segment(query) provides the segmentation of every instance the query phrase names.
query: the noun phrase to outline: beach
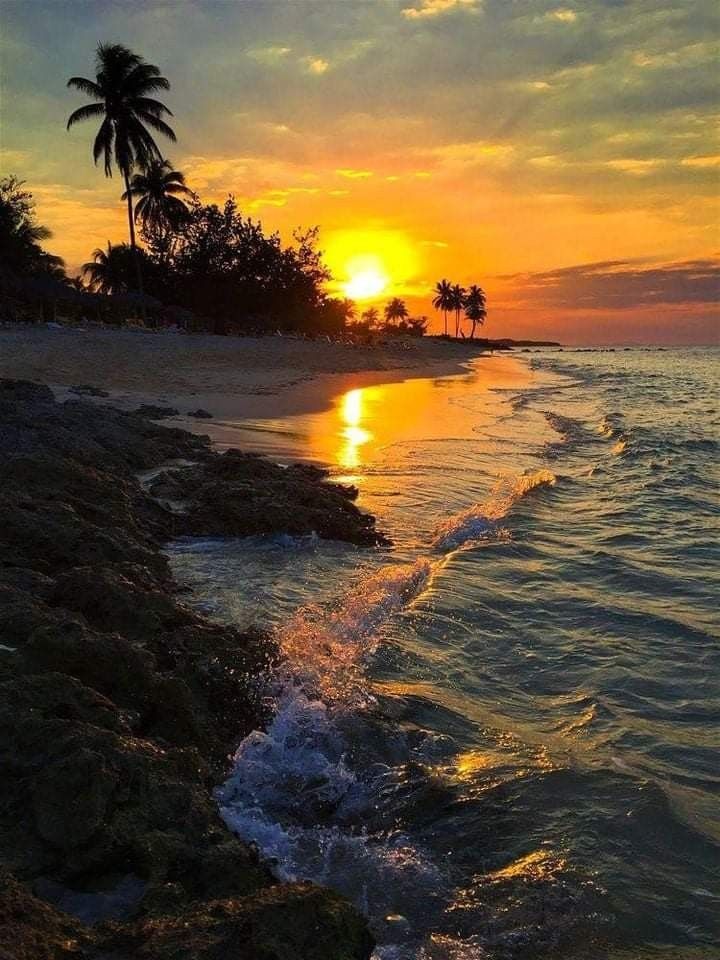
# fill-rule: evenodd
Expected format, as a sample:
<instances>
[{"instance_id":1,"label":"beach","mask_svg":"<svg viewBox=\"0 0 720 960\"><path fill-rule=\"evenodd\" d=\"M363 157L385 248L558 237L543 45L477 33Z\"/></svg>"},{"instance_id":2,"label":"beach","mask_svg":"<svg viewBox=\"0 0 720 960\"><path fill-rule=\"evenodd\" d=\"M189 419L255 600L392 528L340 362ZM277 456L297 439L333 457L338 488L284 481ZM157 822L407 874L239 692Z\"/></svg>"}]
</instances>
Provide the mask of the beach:
<instances>
[{"instance_id":1,"label":"beach","mask_svg":"<svg viewBox=\"0 0 720 960\"><path fill-rule=\"evenodd\" d=\"M446 375L462 371L463 365L483 351L479 345L421 338L394 339L375 346L287 337L226 337L128 330L26 325L0 329L0 377L24 378L50 384L62 397L70 386L90 386L108 393L107 401L121 409L133 409L142 403L174 406L181 414L200 408L222 418L254 416L264 409L263 397L274 397L274 413L296 413L322 402L314 389L290 391L323 378L330 378L320 392L326 396L362 385L392 382L410 377Z\"/></svg>"}]
</instances>

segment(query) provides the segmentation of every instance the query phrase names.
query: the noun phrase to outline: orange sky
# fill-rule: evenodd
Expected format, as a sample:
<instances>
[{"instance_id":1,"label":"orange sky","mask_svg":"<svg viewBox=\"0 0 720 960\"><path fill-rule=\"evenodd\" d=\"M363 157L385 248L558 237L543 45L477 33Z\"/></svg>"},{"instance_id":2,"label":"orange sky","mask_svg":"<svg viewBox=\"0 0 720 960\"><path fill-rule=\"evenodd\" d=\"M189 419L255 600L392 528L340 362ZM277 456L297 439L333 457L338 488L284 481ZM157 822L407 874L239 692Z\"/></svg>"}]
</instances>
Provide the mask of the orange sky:
<instances>
[{"instance_id":1,"label":"orange sky","mask_svg":"<svg viewBox=\"0 0 720 960\"><path fill-rule=\"evenodd\" d=\"M68 75L90 75L97 40L124 42L161 67L173 86L163 98L173 110L178 142L167 153L205 202L234 193L243 211L290 238L293 227L317 224L339 290L359 272L376 272L387 281L381 297L403 296L413 312L433 315L429 291L439 277L485 286L489 299L488 335L559 338L567 342L717 342L719 152L717 141L717 7L708 1L588 0L564 4L527 0L405 0L285 2L136 2L59 0L3 5L1 170L24 176L37 199L40 218L55 231L50 245L74 271L97 246L126 238L119 180L108 180L91 164L91 124L65 132L64 120L82 99L64 87Z\"/></svg>"}]
</instances>

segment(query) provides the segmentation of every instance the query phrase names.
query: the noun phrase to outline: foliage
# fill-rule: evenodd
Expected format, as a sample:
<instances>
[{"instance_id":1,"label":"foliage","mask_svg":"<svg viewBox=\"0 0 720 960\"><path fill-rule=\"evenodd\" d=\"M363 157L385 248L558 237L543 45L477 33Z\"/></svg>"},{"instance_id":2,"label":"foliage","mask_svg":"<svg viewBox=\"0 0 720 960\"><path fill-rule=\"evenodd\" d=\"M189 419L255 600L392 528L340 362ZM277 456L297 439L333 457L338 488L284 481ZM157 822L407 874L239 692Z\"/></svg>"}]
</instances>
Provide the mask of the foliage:
<instances>
[{"instance_id":1,"label":"foliage","mask_svg":"<svg viewBox=\"0 0 720 960\"><path fill-rule=\"evenodd\" d=\"M482 325L487 316L486 303L486 295L483 289L474 284L470 286L464 299L464 304L465 316L472 322L472 327L470 338L474 338L476 327L478 323Z\"/></svg>"},{"instance_id":2,"label":"foliage","mask_svg":"<svg viewBox=\"0 0 720 960\"><path fill-rule=\"evenodd\" d=\"M156 268L151 293L166 301L173 301L210 320L217 333L232 330L301 330L330 333L340 331L354 309L352 302L332 300L323 292L323 285L330 275L317 248L318 228L294 234L295 245L284 246L278 233L265 235L260 223L242 216L233 197L229 197L222 207L215 204L204 205L194 198L184 219L174 226L172 250L150 245L150 257Z\"/></svg>"},{"instance_id":3,"label":"foliage","mask_svg":"<svg viewBox=\"0 0 720 960\"><path fill-rule=\"evenodd\" d=\"M101 119L101 123L93 144L93 158L96 164L102 156L106 176L112 176L113 161L120 172L127 176L137 166L146 168L153 159L162 159L159 149L147 127L163 134L173 141L177 140L174 132L163 118L172 114L164 104L149 95L169 88L169 83L156 66L146 63L143 58L120 44L99 44L96 53L96 80L72 76L66 86L77 89L96 101L76 109L67 120L67 129L84 120Z\"/></svg>"},{"instance_id":4,"label":"foliage","mask_svg":"<svg viewBox=\"0 0 720 960\"><path fill-rule=\"evenodd\" d=\"M42 249L41 242L51 237L51 231L37 222L32 194L24 189L24 182L14 175L0 179L0 267L6 279L30 276L37 273L46 274L59 278L64 276L62 259L48 254Z\"/></svg>"},{"instance_id":5,"label":"foliage","mask_svg":"<svg viewBox=\"0 0 720 960\"><path fill-rule=\"evenodd\" d=\"M98 293L116 295L126 293L133 288L134 265L132 249L125 243L114 245L108 242L106 251L98 247L94 252L92 261L85 263L82 268L82 275L87 281L89 290Z\"/></svg>"},{"instance_id":6,"label":"foliage","mask_svg":"<svg viewBox=\"0 0 720 960\"><path fill-rule=\"evenodd\" d=\"M167 247L169 238L188 216L188 208L182 197L192 197L192 191L186 186L184 174L174 169L168 160L152 159L141 173L135 173L130 183L129 193L137 199L134 215L135 222L141 222L143 237L148 243L154 243L159 248ZM122 199L127 200L128 191L122 194Z\"/></svg>"},{"instance_id":7,"label":"foliage","mask_svg":"<svg viewBox=\"0 0 720 960\"><path fill-rule=\"evenodd\" d=\"M472 322L472 328L470 338L474 338L476 327L478 323L482 325L487 317L486 302L486 295L482 288L475 284L471 285L468 290L457 284L453 284L445 278L436 283L432 304L434 308L443 311L445 322L443 335L447 336L447 316L449 311L455 311L455 337L465 336L462 327L461 312L464 311L464 316Z\"/></svg>"},{"instance_id":8,"label":"foliage","mask_svg":"<svg viewBox=\"0 0 720 960\"><path fill-rule=\"evenodd\" d=\"M454 308L454 300L452 284L447 279L443 279L436 284L434 291L435 295L432 302L434 308L442 311L444 315L444 334L446 337L448 333L447 326L447 315L450 310Z\"/></svg>"}]
</instances>

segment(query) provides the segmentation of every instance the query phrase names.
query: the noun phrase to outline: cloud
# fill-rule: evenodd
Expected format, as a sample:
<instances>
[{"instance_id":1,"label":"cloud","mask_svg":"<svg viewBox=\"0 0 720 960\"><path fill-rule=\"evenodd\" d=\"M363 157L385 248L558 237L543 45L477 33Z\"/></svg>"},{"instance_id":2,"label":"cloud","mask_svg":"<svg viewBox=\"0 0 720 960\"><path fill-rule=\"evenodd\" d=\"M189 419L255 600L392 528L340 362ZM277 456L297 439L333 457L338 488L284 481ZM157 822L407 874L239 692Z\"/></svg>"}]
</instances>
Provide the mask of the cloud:
<instances>
[{"instance_id":1,"label":"cloud","mask_svg":"<svg viewBox=\"0 0 720 960\"><path fill-rule=\"evenodd\" d=\"M620 260L578 265L545 272L518 274L503 278L512 282L514 297L545 308L558 309L624 309L683 304L694 305L717 305L720 295L720 259L700 259L647 267L625 260Z\"/></svg>"},{"instance_id":2,"label":"cloud","mask_svg":"<svg viewBox=\"0 0 720 960\"><path fill-rule=\"evenodd\" d=\"M341 168L334 171L340 176L350 179L362 180L371 178L374 172L366 170L349 168Z\"/></svg>"},{"instance_id":3,"label":"cloud","mask_svg":"<svg viewBox=\"0 0 720 960\"><path fill-rule=\"evenodd\" d=\"M302 62L304 63L308 73L319 76L327 72L330 66L328 61L319 57L305 57Z\"/></svg>"},{"instance_id":4,"label":"cloud","mask_svg":"<svg viewBox=\"0 0 720 960\"><path fill-rule=\"evenodd\" d=\"M577 14L574 10L567 8L559 8L547 12L544 18L547 20L563 23L574 23L577 19Z\"/></svg>"},{"instance_id":5,"label":"cloud","mask_svg":"<svg viewBox=\"0 0 720 960\"><path fill-rule=\"evenodd\" d=\"M263 64L273 66L284 60L291 51L291 48L286 46L272 45L270 46L248 50L247 56Z\"/></svg>"},{"instance_id":6,"label":"cloud","mask_svg":"<svg viewBox=\"0 0 720 960\"><path fill-rule=\"evenodd\" d=\"M482 0L420 0L420 5L416 7L409 7L402 10L403 15L407 18L415 20L422 19L431 19L461 8L468 10L478 10L482 4Z\"/></svg>"}]
</instances>

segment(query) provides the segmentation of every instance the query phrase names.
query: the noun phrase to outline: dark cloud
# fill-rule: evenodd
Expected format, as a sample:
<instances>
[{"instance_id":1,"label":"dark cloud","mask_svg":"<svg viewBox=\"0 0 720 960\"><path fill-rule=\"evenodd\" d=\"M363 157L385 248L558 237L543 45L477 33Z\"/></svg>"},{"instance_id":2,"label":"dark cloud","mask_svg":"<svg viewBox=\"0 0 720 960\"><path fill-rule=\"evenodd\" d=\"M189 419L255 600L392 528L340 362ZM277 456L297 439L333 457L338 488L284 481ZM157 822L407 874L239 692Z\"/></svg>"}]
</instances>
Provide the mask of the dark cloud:
<instances>
[{"instance_id":1,"label":"dark cloud","mask_svg":"<svg viewBox=\"0 0 720 960\"><path fill-rule=\"evenodd\" d=\"M642 266L632 262L620 260L578 265L545 272L518 274L502 279L511 280L517 297L543 308L608 309L623 309L673 304L708 305L720 303L720 260L702 259L664 265Z\"/></svg>"}]
</instances>

